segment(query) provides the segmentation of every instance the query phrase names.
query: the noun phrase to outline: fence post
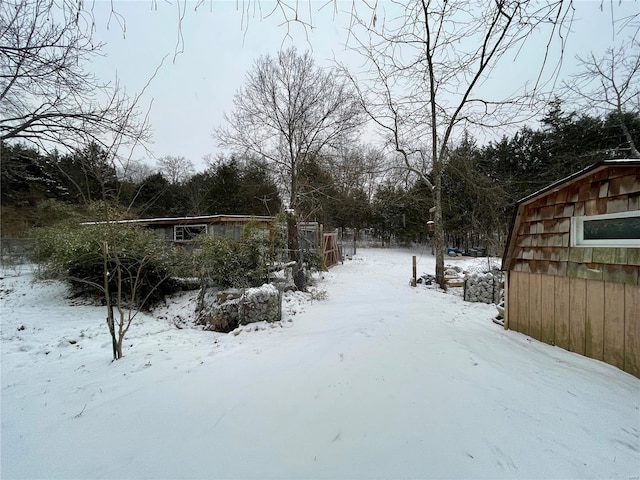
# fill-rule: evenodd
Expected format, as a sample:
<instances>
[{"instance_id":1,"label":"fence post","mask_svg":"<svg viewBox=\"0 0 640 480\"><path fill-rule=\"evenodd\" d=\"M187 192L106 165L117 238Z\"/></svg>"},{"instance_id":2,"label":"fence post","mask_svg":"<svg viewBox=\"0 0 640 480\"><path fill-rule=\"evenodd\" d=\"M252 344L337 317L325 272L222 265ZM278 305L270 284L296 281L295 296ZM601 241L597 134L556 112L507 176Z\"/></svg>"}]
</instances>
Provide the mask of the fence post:
<instances>
[{"instance_id":1,"label":"fence post","mask_svg":"<svg viewBox=\"0 0 640 480\"><path fill-rule=\"evenodd\" d=\"M417 276L416 259L416 255L412 256L412 276L411 285L412 287L416 287L417 283Z\"/></svg>"}]
</instances>

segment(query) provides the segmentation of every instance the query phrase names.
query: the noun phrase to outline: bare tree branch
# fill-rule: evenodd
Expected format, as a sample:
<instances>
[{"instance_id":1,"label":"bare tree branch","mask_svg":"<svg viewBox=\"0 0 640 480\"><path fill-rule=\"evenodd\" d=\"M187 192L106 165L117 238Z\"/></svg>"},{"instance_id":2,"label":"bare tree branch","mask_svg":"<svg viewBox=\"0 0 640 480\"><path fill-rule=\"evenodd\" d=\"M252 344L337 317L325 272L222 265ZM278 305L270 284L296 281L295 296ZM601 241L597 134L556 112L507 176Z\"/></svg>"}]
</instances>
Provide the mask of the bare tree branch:
<instances>
[{"instance_id":1,"label":"bare tree branch","mask_svg":"<svg viewBox=\"0 0 640 480\"><path fill-rule=\"evenodd\" d=\"M106 146L114 135L119 137L121 142L132 143L150 140L145 120L137 111L138 97L129 98L118 82L104 83L85 71L83 66L101 53L102 44L95 44L92 39L93 25L91 14L73 2L49 0L5 0L0 3L0 141L13 140L24 140L46 150L62 146L71 149L93 142Z\"/></svg>"}]
</instances>

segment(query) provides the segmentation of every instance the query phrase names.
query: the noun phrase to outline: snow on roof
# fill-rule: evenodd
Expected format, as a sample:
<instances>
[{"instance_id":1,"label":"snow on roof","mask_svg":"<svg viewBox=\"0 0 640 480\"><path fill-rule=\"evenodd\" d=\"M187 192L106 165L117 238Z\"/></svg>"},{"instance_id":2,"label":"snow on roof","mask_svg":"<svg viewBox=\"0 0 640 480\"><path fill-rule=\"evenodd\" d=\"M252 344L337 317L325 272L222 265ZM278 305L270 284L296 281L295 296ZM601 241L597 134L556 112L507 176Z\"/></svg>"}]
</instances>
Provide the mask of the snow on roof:
<instances>
[{"instance_id":1,"label":"snow on roof","mask_svg":"<svg viewBox=\"0 0 640 480\"><path fill-rule=\"evenodd\" d=\"M218 223L237 220L253 220L265 222L273 220L273 217L269 216L247 215L229 215L220 214L216 215L193 216L177 217L169 217L147 218L137 219L119 220L112 223L125 224L171 224L196 223L200 222L209 223ZM86 222L83 224L101 224L106 222L99 221L101 222Z\"/></svg>"}]
</instances>

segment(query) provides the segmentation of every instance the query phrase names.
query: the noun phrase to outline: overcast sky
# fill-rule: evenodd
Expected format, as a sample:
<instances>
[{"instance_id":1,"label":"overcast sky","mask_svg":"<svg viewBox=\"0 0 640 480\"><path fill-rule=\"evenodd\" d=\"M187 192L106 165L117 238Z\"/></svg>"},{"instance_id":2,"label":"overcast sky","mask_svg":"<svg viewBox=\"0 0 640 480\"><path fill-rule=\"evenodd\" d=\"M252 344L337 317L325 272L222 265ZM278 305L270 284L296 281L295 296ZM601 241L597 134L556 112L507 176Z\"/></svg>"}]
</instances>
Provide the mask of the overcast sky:
<instances>
[{"instance_id":1,"label":"overcast sky","mask_svg":"<svg viewBox=\"0 0 640 480\"><path fill-rule=\"evenodd\" d=\"M279 49L295 45L299 50L312 49L316 64L329 67L335 59L357 67L363 62L358 56L344 48L348 15L343 12L334 12L333 3L326 8L327 0L307 2L299 0L308 18L310 10L315 28L311 31L298 25L291 26L288 37L281 13L267 17L273 2L262 0L259 4L254 0L205 0L196 11L197 1L170 3L162 0L114 1L115 9L124 20L127 29L124 33L118 18L112 16L109 23L110 1L96 0L94 11L96 22L96 38L106 43L104 50L105 57L93 62L91 69L103 80L113 79L117 75L129 93L139 93L162 62L162 64L143 96L145 108L151 104L150 117L153 128L153 144L149 147L157 158L167 155L183 156L191 160L199 171L205 167L203 156L221 152L211 134L214 128L222 124L224 112L232 110L232 95L243 83L246 74L259 55L276 55ZM622 37L615 35L609 3L602 4L601 0L577 0L575 18L563 65L563 76L575 69L575 54L587 55L592 50L597 56ZM505 61L504 71L493 73L516 83L526 81L531 74L524 68ZM615 19L639 12L640 4L638 0L613 1ZM338 0L337 10L351 7L351 0ZM136 157L154 166L155 160L137 152ZM242 5L251 5L252 9L243 15Z\"/></svg>"}]
</instances>

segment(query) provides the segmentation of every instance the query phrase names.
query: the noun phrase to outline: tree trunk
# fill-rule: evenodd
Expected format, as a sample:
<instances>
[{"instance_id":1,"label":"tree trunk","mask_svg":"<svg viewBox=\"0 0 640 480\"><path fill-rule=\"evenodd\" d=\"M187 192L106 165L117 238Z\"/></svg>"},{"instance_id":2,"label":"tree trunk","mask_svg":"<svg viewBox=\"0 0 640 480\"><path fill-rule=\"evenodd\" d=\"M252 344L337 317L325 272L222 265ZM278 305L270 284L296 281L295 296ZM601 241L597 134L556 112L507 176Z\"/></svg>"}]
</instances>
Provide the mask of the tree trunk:
<instances>
[{"instance_id":1,"label":"tree trunk","mask_svg":"<svg viewBox=\"0 0 640 480\"><path fill-rule=\"evenodd\" d=\"M435 249L436 265L436 283L445 290L446 286L444 276L444 229L442 211L442 176L441 172L442 166L439 158L434 164L434 198L435 202L434 229L433 248Z\"/></svg>"},{"instance_id":2,"label":"tree trunk","mask_svg":"<svg viewBox=\"0 0 640 480\"><path fill-rule=\"evenodd\" d=\"M287 213L287 223L288 241L289 259L296 262L292 269L294 285L298 291L306 291L304 267L303 268L302 256L299 245L297 218L294 213Z\"/></svg>"},{"instance_id":3,"label":"tree trunk","mask_svg":"<svg viewBox=\"0 0 640 480\"><path fill-rule=\"evenodd\" d=\"M118 352L116 338L115 333L115 329L113 311L113 307L109 304L108 309L107 323L112 339L113 359L116 360L119 358L117 354Z\"/></svg>"}]
</instances>

